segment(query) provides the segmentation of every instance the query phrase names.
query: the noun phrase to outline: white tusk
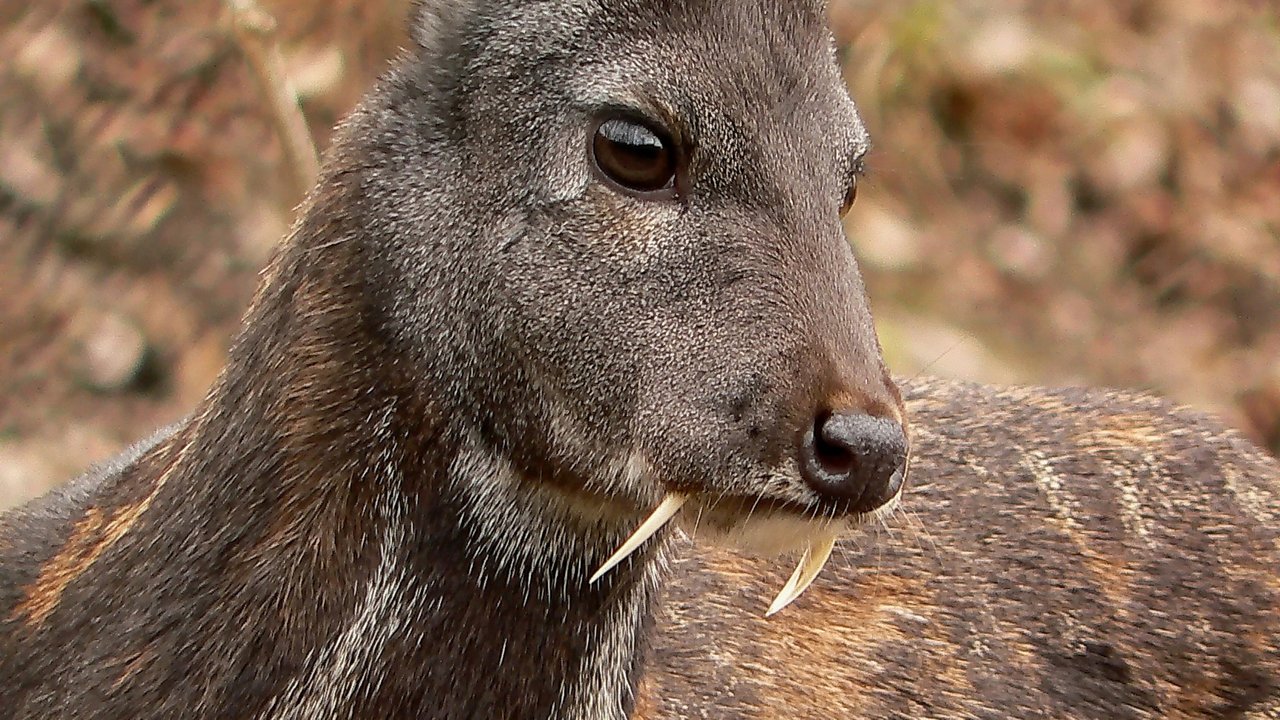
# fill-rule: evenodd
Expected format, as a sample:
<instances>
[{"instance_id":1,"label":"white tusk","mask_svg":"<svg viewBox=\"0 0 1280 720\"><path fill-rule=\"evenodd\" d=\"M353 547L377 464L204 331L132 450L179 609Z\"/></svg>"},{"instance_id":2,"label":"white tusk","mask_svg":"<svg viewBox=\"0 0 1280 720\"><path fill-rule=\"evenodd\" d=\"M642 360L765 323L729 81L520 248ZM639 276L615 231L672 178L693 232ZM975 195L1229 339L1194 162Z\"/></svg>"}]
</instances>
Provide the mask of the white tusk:
<instances>
[{"instance_id":1,"label":"white tusk","mask_svg":"<svg viewBox=\"0 0 1280 720\"><path fill-rule=\"evenodd\" d=\"M589 583L595 583L609 571L631 554L656 533L678 512L688 499L686 495L670 492L650 515L597 571L590 579Z\"/></svg>"},{"instance_id":2,"label":"white tusk","mask_svg":"<svg viewBox=\"0 0 1280 720\"><path fill-rule=\"evenodd\" d=\"M836 539L835 533L828 533L821 536L811 543L802 556L795 570L766 613L766 617L776 614L794 601L812 584L827 562L833 550Z\"/></svg>"}]
</instances>

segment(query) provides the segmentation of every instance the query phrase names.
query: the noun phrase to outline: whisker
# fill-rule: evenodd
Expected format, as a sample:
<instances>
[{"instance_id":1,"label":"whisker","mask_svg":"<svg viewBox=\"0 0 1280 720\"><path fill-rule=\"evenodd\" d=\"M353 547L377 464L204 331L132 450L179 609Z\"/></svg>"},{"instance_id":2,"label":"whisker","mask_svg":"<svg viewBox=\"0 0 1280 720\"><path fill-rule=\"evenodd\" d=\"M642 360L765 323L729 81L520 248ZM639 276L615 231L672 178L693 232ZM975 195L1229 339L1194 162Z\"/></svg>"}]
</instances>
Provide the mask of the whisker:
<instances>
[{"instance_id":1,"label":"whisker","mask_svg":"<svg viewBox=\"0 0 1280 720\"><path fill-rule=\"evenodd\" d=\"M921 367L917 371L911 378L913 380L920 378L922 376L945 357L957 348L962 342L958 340L952 343L949 347L932 360Z\"/></svg>"},{"instance_id":2,"label":"whisker","mask_svg":"<svg viewBox=\"0 0 1280 720\"><path fill-rule=\"evenodd\" d=\"M909 523L913 521L919 530L917 537L927 541L932 549L939 566L944 565L943 557L939 546L926 525L920 518L916 512L903 508L904 517Z\"/></svg>"},{"instance_id":3,"label":"whisker","mask_svg":"<svg viewBox=\"0 0 1280 720\"><path fill-rule=\"evenodd\" d=\"M911 519L902 506L895 507L890 515L890 519L896 519L901 518L901 523L894 523L903 531L905 536L911 541L911 545L913 549L923 553L925 549L921 541L921 530L911 523Z\"/></svg>"},{"instance_id":4,"label":"whisker","mask_svg":"<svg viewBox=\"0 0 1280 720\"><path fill-rule=\"evenodd\" d=\"M700 521L707 506L700 504L699 505L694 521L693 526L692 536L696 538L700 525Z\"/></svg>"},{"instance_id":5,"label":"whisker","mask_svg":"<svg viewBox=\"0 0 1280 720\"><path fill-rule=\"evenodd\" d=\"M881 529L887 534L890 540L896 544L898 541L897 537L888 523L886 517L878 515L876 519L879 527Z\"/></svg>"},{"instance_id":6,"label":"whisker","mask_svg":"<svg viewBox=\"0 0 1280 720\"><path fill-rule=\"evenodd\" d=\"M856 568L859 564L856 558L853 556L848 547L842 544L837 544L836 549L845 561L847 567Z\"/></svg>"},{"instance_id":7,"label":"whisker","mask_svg":"<svg viewBox=\"0 0 1280 720\"><path fill-rule=\"evenodd\" d=\"M755 511L764 499L764 495L763 491L757 491L755 494L755 501L754 501L746 514L746 522L750 521Z\"/></svg>"}]
</instances>

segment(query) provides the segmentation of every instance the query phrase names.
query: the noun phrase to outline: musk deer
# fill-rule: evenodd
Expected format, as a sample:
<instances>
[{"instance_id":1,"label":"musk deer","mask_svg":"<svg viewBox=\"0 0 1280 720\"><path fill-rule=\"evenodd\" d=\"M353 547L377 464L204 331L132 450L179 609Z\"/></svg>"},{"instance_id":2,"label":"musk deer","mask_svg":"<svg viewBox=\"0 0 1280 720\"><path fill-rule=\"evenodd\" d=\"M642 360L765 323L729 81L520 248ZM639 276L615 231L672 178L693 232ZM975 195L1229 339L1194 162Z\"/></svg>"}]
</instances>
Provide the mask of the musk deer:
<instances>
[{"instance_id":1,"label":"musk deer","mask_svg":"<svg viewBox=\"0 0 1280 720\"><path fill-rule=\"evenodd\" d=\"M606 718L628 714L672 534L663 520L698 517L701 529L768 550L796 549L804 558L772 607L776 611L803 590L830 553L833 536L890 509L904 486L908 448L899 393L886 371L841 213L851 200L868 139L840 78L821 3L458 0L417 6L409 51L344 124L295 228L270 266L219 379L193 415L98 470L8 516L0 533L0 694L13 717Z\"/></svg>"},{"instance_id":2,"label":"musk deer","mask_svg":"<svg viewBox=\"0 0 1280 720\"><path fill-rule=\"evenodd\" d=\"M294 231L268 270L223 374L191 417L0 522L0 705L15 718L220 717L288 718L1018 716L1266 713L1276 703L1275 465L1210 422L1143 399L987 389L927 381L906 384L913 420L911 504L926 542L878 542L850 564L847 544L811 595L778 614L812 582L841 534L891 513L907 481L905 406L883 365L860 280L838 217L851 201L868 139L838 76L820 2L672 0L452 0L415 9L412 47L343 126ZM676 526L765 554L793 550L794 573L706 547L681 554Z\"/></svg>"}]
</instances>

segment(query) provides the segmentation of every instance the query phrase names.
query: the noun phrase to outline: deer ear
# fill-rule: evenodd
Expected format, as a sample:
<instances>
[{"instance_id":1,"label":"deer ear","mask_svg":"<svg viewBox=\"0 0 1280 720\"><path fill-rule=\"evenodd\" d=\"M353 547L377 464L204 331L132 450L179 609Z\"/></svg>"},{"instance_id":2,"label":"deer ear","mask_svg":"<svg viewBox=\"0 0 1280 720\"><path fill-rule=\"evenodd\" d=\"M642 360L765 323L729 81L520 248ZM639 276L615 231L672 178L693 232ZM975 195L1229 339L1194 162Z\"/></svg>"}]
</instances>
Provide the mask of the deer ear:
<instances>
[{"instance_id":1,"label":"deer ear","mask_svg":"<svg viewBox=\"0 0 1280 720\"><path fill-rule=\"evenodd\" d=\"M409 32L409 36L420 49L429 53L440 50L442 43L442 39L454 34L463 21L466 11L474 4L473 0L414 0L412 4Z\"/></svg>"}]
</instances>

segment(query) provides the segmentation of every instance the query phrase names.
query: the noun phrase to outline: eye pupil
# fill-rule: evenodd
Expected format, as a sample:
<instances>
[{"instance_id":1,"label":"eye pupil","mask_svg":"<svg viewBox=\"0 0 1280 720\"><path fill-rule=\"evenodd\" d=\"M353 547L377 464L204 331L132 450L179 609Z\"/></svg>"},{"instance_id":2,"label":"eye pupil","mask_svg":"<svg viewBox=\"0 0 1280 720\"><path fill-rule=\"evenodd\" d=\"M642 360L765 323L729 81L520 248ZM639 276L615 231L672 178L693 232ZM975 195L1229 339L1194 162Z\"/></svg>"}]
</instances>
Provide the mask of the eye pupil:
<instances>
[{"instance_id":1,"label":"eye pupil","mask_svg":"<svg viewBox=\"0 0 1280 720\"><path fill-rule=\"evenodd\" d=\"M676 169L675 155L669 142L656 132L642 123L623 119L611 119L603 122L598 126L593 139L593 154L597 166L606 177L623 188L636 193L649 194L674 188Z\"/></svg>"}]
</instances>

